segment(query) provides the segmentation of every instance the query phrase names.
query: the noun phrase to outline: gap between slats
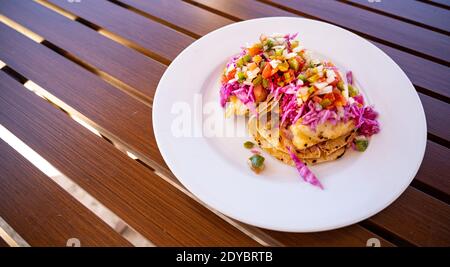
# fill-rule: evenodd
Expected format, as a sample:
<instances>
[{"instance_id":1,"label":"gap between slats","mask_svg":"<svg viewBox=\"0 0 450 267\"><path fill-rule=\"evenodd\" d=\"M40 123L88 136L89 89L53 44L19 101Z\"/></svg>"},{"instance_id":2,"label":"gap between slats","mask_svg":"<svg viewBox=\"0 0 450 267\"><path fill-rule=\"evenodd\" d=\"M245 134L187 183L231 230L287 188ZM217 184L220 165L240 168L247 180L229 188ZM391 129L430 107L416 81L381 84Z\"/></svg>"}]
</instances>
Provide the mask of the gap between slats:
<instances>
[{"instance_id":1,"label":"gap between slats","mask_svg":"<svg viewBox=\"0 0 450 267\"><path fill-rule=\"evenodd\" d=\"M7 129L0 124L0 138L8 144L45 174L48 178L52 180L79 202L81 203L109 226L135 246L155 246L152 243L127 224L120 218L70 179L59 171L47 161ZM23 86L37 95L49 102L38 90L38 86L34 83L28 80ZM73 117L74 121L81 122ZM18 243L23 245L23 242ZM85 127L87 126L81 123Z\"/></svg>"},{"instance_id":2,"label":"gap between slats","mask_svg":"<svg viewBox=\"0 0 450 267\"><path fill-rule=\"evenodd\" d=\"M448 142L445 140L439 137L432 134L430 134L430 140L432 140L440 144L444 145L448 147ZM119 2L115 0L110 0L110 2L115 3L121 6L135 11L136 12L137 10L124 4ZM422 90L424 89L419 87L419 88L416 89L420 92L429 92L426 90ZM146 14L146 13L142 11L137 12L141 15ZM147 14L148 16L145 17L150 17L150 19L155 18L152 16ZM177 26L176 29L180 29L181 28ZM168 24L173 25L173 24L168 23Z\"/></svg>"},{"instance_id":3,"label":"gap between slats","mask_svg":"<svg viewBox=\"0 0 450 267\"><path fill-rule=\"evenodd\" d=\"M60 110L96 135L105 139L116 148L152 171L176 188L199 203L204 206L221 218L262 245L267 246L284 246L276 240L265 234L258 228L251 226L245 226L240 223L233 220L218 212L200 201L182 186L168 170L164 169L153 168L154 164L152 163L148 164L148 162L144 160L146 157L135 152L128 148L128 147L108 133L96 125L87 118L80 114L75 110L70 107L41 87L7 66L4 66L2 71L7 70L5 72L21 83L25 83L25 87L33 92L45 100L56 108ZM130 227L131 231L130 235L135 236L140 234ZM146 240L139 239L136 244L146 243ZM124 225L126 223L122 221Z\"/></svg>"},{"instance_id":4,"label":"gap between slats","mask_svg":"<svg viewBox=\"0 0 450 267\"><path fill-rule=\"evenodd\" d=\"M406 18L393 14L390 13L386 11L376 9L369 6L358 4L360 3L353 2L346 0L336 0L338 1L345 4L351 5L355 7L359 8L372 12L385 16L393 18L413 25L421 27L426 29L444 34L448 36L450 35L450 32L425 24ZM372 4L376 5L376 2Z\"/></svg>"},{"instance_id":5,"label":"gap between slats","mask_svg":"<svg viewBox=\"0 0 450 267\"><path fill-rule=\"evenodd\" d=\"M450 3L447 3L445 5L442 0L441 0L442 2L443 3L437 2L439 1L425 0L415 0L417 1L431 5L448 10L450 10ZM443 0L445 1L447 0Z\"/></svg>"},{"instance_id":6,"label":"gap between slats","mask_svg":"<svg viewBox=\"0 0 450 267\"><path fill-rule=\"evenodd\" d=\"M120 36L89 21L75 15L70 12L59 7L49 2L42 0L34 0L35 2L40 4L70 19L78 22L85 26L94 30L106 37L123 45L133 49L145 55L166 65L169 65L171 61L169 59L165 58L160 55L141 46Z\"/></svg>"},{"instance_id":7,"label":"gap between slats","mask_svg":"<svg viewBox=\"0 0 450 267\"><path fill-rule=\"evenodd\" d=\"M392 47L400 50L405 51L413 55L419 56L426 59L430 60L448 67L450 67L450 62L431 55L425 54L424 52L420 52L410 48L399 45L393 42L382 39L353 29L343 26L338 25L338 26L354 32L363 37ZM262 3L284 10L298 15L303 17L310 18L335 24L331 21L327 21L318 17L314 15L308 14L292 8L279 4L273 2L269 0L255 0Z\"/></svg>"},{"instance_id":8,"label":"gap between slats","mask_svg":"<svg viewBox=\"0 0 450 267\"><path fill-rule=\"evenodd\" d=\"M84 25L95 29L95 26L89 25L89 22L83 20L83 19L78 18L75 20L83 24ZM117 2L113 0L112 0L109 1L115 3ZM122 40L115 40L116 41L124 41ZM70 58L68 58L73 61L75 60ZM52 50L56 49L55 48L54 46ZM98 32L101 29L97 29ZM180 30L176 28L174 28L177 30ZM169 26L171 25L165 24ZM114 38L108 37L112 39ZM160 22L161 24L161 21L157 21ZM146 17L150 18L147 16L146 16ZM130 44L126 45L129 46L129 45ZM91 72L93 71L91 70L90 70ZM148 164L147 167L149 167Z\"/></svg>"},{"instance_id":9,"label":"gap between slats","mask_svg":"<svg viewBox=\"0 0 450 267\"><path fill-rule=\"evenodd\" d=\"M175 30L190 36L193 38L197 39L201 37L201 36L187 29L185 29L167 21L152 15L133 7L119 1L115 0L106 0L121 7L125 8L134 12L142 16L152 20L161 24L169 27Z\"/></svg>"}]
</instances>

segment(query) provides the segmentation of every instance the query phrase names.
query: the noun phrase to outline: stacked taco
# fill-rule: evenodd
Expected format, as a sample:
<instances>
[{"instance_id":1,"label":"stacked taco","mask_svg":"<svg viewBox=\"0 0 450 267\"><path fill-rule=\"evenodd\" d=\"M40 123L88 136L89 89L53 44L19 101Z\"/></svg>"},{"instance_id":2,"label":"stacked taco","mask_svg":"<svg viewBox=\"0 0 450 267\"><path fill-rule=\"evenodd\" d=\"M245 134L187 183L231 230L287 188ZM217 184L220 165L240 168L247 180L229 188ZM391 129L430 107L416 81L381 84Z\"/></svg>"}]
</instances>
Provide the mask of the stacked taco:
<instances>
[{"instance_id":1,"label":"stacked taco","mask_svg":"<svg viewBox=\"0 0 450 267\"><path fill-rule=\"evenodd\" d=\"M321 187L320 183L306 166L338 159L343 156L349 147L363 152L367 147L369 137L379 132L380 128L377 119L378 115L371 106L366 106L362 95L353 82L352 72L347 72L345 76L334 64L329 61L315 59L311 57L309 52L301 46L296 34L275 34L268 36L262 35L257 43L245 47L240 53L229 61L222 75L222 85L220 91L221 103L226 109L227 116L238 115L249 115L248 129L250 134L261 148L282 162L296 167L306 181Z\"/></svg>"}]
</instances>

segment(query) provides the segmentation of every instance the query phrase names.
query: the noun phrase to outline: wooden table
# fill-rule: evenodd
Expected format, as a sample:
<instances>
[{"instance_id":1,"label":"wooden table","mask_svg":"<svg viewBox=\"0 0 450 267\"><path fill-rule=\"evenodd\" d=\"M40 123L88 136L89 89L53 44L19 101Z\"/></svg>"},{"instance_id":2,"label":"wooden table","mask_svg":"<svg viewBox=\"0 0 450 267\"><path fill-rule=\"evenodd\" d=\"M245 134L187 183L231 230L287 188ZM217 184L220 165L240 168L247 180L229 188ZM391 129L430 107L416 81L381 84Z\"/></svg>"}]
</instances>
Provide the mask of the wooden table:
<instances>
[{"instance_id":1,"label":"wooden table","mask_svg":"<svg viewBox=\"0 0 450 267\"><path fill-rule=\"evenodd\" d=\"M379 2L360 0L335 1L327 0L185 0L50 0L26 1L0 0L0 59L5 65L0 73L0 124L40 155L66 177L120 218L131 228L157 246L365 246L368 239L377 238L383 246L450 246L450 154L449 149L450 119L450 2L446 0L421 1L403 0L383 0ZM325 21L348 29L366 38L393 58L409 76L421 98L427 118L428 140L424 161L412 184L393 204L378 214L357 224L336 230L318 233L283 233L256 228L230 219L204 206L182 187L162 159L153 135L151 117L152 101L158 81L169 64L184 48L203 35L222 26L238 21L267 16L301 16ZM83 246L131 246L130 241L97 216L4 141L0 141L0 215L30 246L65 246L69 238L77 238ZM90 130L76 121L81 121L96 130ZM0 246L8 245L0 237ZM396 88L378 88L383 91Z\"/></svg>"}]
</instances>

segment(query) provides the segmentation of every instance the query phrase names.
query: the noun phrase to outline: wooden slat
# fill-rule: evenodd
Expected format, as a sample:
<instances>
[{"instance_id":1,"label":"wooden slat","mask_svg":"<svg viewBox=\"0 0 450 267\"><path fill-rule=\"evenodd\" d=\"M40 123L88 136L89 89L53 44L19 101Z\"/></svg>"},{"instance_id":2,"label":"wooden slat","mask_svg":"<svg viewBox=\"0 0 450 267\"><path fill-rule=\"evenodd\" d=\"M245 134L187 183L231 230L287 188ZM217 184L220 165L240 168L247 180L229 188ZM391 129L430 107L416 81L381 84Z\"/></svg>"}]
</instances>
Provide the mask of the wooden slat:
<instances>
[{"instance_id":1,"label":"wooden slat","mask_svg":"<svg viewBox=\"0 0 450 267\"><path fill-rule=\"evenodd\" d=\"M377 46L394 59L408 75L414 84L421 87L450 99L450 80L445 77L450 77L450 68L405 52L374 41L371 42ZM214 1L208 0L191 0L196 4L201 5L202 7L210 9L228 16L233 16L237 20L244 20L263 17L283 15L284 16L298 16L292 13L252 0L247 0L243 1L237 0L218 0ZM190 24L180 24L179 27L190 27ZM209 27L206 22L204 27ZM253 8L246 8L251 5ZM216 28L210 28L211 31Z\"/></svg>"},{"instance_id":2,"label":"wooden slat","mask_svg":"<svg viewBox=\"0 0 450 267\"><path fill-rule=\"evenodd\" d=\"M125 47L74 21L68 19L45 7L32 1L0 1L0 12L11 19L33 31L52 43L94 67L101 70L122 81L139 91L149 102L153 96L158 82L166 67L162 64L145 56L134 50Z\"/></svg>"},{"instance_id":3,"label":"wooden slat","mask_svg":"<svg viewBox=\"0 0 450 267\"><path fill-rule=\"evenodd\" d=\"M10 247L9 246L6 242L6 241L3 240L1 236L0 239L0 248L6 247Z\"/></svg>"},{"instance_id":4,"label":"wooden slat","mask_svg":"<svg viewBox=\"0 0 450 267\"><path fill-rule=\"evenodd\" d=\"M370 222L384 229L393 233L399 237L406 240L415 245L422 246L450 246L450 206L416 189L409 187L393 204L381 212L369 219Z\"/></svg>"},{"instance_id":5,"label":"wooden slat","mask_svg":"<svg viewBox=\"0 0 450 267\"><path fill-rule=\"evenodd\" d=\"M450 52L448 48L450 45L450 38L443 34L435 32L385 16L352 6L337 1L317 0L313 1L303 0L292 1L286 0L274 0L269 2L295 10L301 13L316 17L329 22L348 28L384 41L410 49L431 57L440 62L444 62L448 63L450 60Z\"/></svg>"},{"instance_id":6,"label":"wooden slat","mask_svg":"<svg viewBox=\"0 0 450 267\"><path fill-rule=\"evenodd\" d=\"M448 105L440 101L422 94L419 94L422 100L427 114L430 131L435 134L438 133L443 139L448 139L448 129L445 123L441 123L448 119ZM445 165L436 168L435 162L429 162L430 158L426 156L424 165L416 178L421 181L440 190L445 191L449 189L448 185L444 188L440 189L442 184L446 184L448 177ZM247 14L251 13L251 9L241 9L237 7L239 1L233 1L233 5L228 1L220 1L196 0L196 2L200 2L204 5L219 10L228 14L232 14L240 19L246 19L253 18L254 14ZM406 62L411 63L413 58L421 59L419 57L413 56L395 49L387 47L391 51L391 55L394 50L394 55ZM411 67L411 72L419 74L419 71L433 72L435 68L427 69L422 66L420 71L418 63L427 62L431 65L441 65L422 59ZM404 214L399 206L394 206L389 208L390 215L397 220L400 220ZM429 241L414 238L414 236L406 234L404 229L400 235L407 240L413 243L419 244L423 244ZM446 229L439 225L442 221L437 219L433 222L436 232L442 233L446 233ZM434 205L439 205L440 202L431 198L424 194L421 195L425 197L424 201L428 201ZM432 147L427 150L427 153L436 153L437 144L432 144ZM272 15L273 7L267 6L265 15ZM443 81L447 75L441 76L437 76L437 81ZM409 213L408 216L412 217L420 222L420 219L414 217L414 213ZM413 210L416 203L411 203L409 210ZM442 148L441 153L447 152L447 148ZM400 230L392 227L390 231L395 231ZM448 87L442 87L448 93ZM448 68L445 67L445 72L448 72ZM413 191L416 189L410 188L409 191ZM285 243L290 241L283 240ZM383 224L379 224L381 228Z\"/></svg>"},{"instance_id":7,"label":"wooden slat","mask_svg":"<svg viewBox=\"0 0 450 267\"><path fill-rule=\"evenodd\" d=\"M436 28L446 32L450 32L450 11L430 5L422 2L410 0L397 0L381 1L376 3L372 3L366 0L347 0L347 2L351 3L387 14L410 21L418 23Z\"/></svg>"},{"instance_id":8,"label":"wooden slat","mask_svg":"<svg viewBox=\"0 0 450 267\"><path fill-rule=\"evenodd\" d=\"M448 9L450 9L450 2L447 0L425 0L425 1L430 3L433 4L433 3L439 5Z\"/></svg>"},{"instance_id":9,"label":"wooden slat","mask_svg":"<svg viewBox=\"0 0 450 267\"><path fill-rule=\"evenodd\" d=\"M429 131L435 135L447 140L450 135L450 125L441 123L443 118L450 115L450 107L443 102L429 97L420 93L421 100L422 99L430 126ZM163 9L164 5L160 2L154 3L131 0L121 0L133 5L134 8L145 8L145 10L152 8L158 10ZM181 20L173 21L177 27L181 27L185 29L189 29L196 26L189 20L179 19ZM425 72L432 72L433 69L424 70L421 66L419 70L419 64L424 63L421 61L416 61L411 65L418 68L413 74L419 73L422 74ZM450 82L444 74L450 74L447 67L446 73L438 73L445 76L438 76L439 81L446 81L440 86L443 88L447 82L450 87ZM203 20L204 31L211 31L216 29L214 24L209 24L207 20ZM229 5L234 9L226 9L227 13L233 10L242 8L244 11L249 9L239 5L236 1L237 6L233 1L233 5ZM181 12L180 17L184 18L189 16L191 12L183 13L183 9L178 11ZM404 58L398 54L400 53L405 53L394 49L394 54L401 59ZM418 81L423 85L420 81L428 81L431 79L419 76ZM215 7L221 1L214 1ZM433 62L428 62L432 65L439 65ZM272 11L267 15L275 15ZM197 22L203 18L197 17ZM445 91L450 91L446 86ZM174 3L177 1L173 1L170 3ZM161 8L156 6L161 5ZM259 12L262 12L261 8ZM414 74L412 77L416 77ZM263 8L264 5L260 7Z\"/></svg>"},{"instance_id":10,"label":"wooden slat","mask_svg":"<svg viewBox=\"0 0 450 267\"><path fill-rule=\"evenodd\" d=\"M379 240L382 247L390 247L394 245L388 241L358 225L353 225L336 230L314 233L288 233L275 231L265 230L264 231L275 239L280 240L287 246L303 247L320 246L324 244L328 247L339 247L346 246L363 247L367 245L368 238L376 238Z\"/></svg>"},{"instance_id":11,"label":"wooden slat","mask_svg":"<svg viewBox=\"0 0 450 267\"><path fill-rule=\"evenodd\" d=\"M446 78L450 76L450 68L423 58L402 51L376 42L371 42L381 49L393 59L405 72L417 88L417 86L423 88L432 93L443 96L448 101L450 98L450 79Z\"/></svg>"},{"instance_id":12,"label":"wooden slat","mask_svg":"<svg viewBox=\"0 0 450 267\"><path fill-rule=\"evenodd\" d=\"M0 216L32 246L66 246L67 240L71 238L76 238L80 240L82 246L130 246L131 244L86 208L73 198L49 178L6 143L0 139ZM3 84L6 73L0 72L0 78Z\"/></svg>"},{"instance_id":13,"label":"wooden slat","mask_svg":"<svg viewBox=\"0 0 450 267\"><path fill-rule=\"evenodd\" d=\"M448 148L442 146L431 141L428 141L426 150L422 164L415 178L425 184L441 192L445 195L447 199L450 198L450 181L449 177L448 170L450 170L450 151Z\"/></svg>"},{"instance_id":14,"label":"wooden slat","mask_svg":"<svg viewBox=\"0 0 450 267\"><path fill-rule=\"evenodd\" d=\"M35 82L62 101L82 114L109 134L131 147L134 152L161 166L166 166L158 150L152 129L151 109L147 106L100 79L96 76L47 48L34 42L10 28L0 23L0 56L1 60L29 79Z\"/></svg>"},{"instance_id":15,"label":"wooden slat","mask_svg":"<svg viewBox=\"0 0 450 267\"><path fill-rule=\"evenodd\" d=\"M427 128L428 132L440 137L445 140L450 140L450 124L446 123L450 117L450 105L431 97L427 96L423 94L419 94L422 104L423 104L427 121Z\"/></svg>"},{"instance_id":16,"label":"wooden slat","mask_svg":"<svg viewBox=\"0 0 450 267\"><path fill-rule=\"evenodd\" d=\"M143 47L167 59L172 60L186 47L194 40L190 37L180 33L166 26L136 14L130 11L105 0L87 1L81 1L75 4L69 2L65 0L48 0L52 3L84 19L120 36L138 44Z\"/></svg>"},{"instance_id":17,"label":"wooden slat","mask_svg":"<svg viewBox=\"0 0 450 267\"><path fill-rule=\"evenodd\" d=\"M133 111L140 107L140 102L133 102L128 97L117 93L115 88L110 88L105 83L97 82L97 78L92 76L76 66L62 59L61 57L23 37L6 27L0 26L0 37L4 36L8 36L8 40L5 38L0 38L0 59L29 78L41 85L55 95L87 116L96 123L100 124L123 137L125 136L124 140L136 140L133 138L127 139L130 132L146 137L133 142L137 145L141 142L147 144L156 146L154 139L150 139L151 135L150 129L144 130L136 127L146 127L147 125L151 127L150 122L144 124L145 120L149 120L150 112L140 111L144 113L145 118L139 117L132 121L122 120L122 113L128 113L127 108ZM342 243L342 245L352 245L359 246L361 237L350 243ZM333 232L330 237L340 241L342 235L338 233ZM311 245L328 245L325 243L320 243L320 238L317 242L307 243ZM115 111L119 105L125 108L120 112ZM44 147L42 151L53 151L48 147ZM98 105L102 108L98 110L91 110ZM114 129L119 126L123 126L125 129ZM38 69L34 67L36 65L44 65ZM46 62L53 62L48 66ZM66 77L67 73L70 73L70 77ZM115 124L108 123L111 122L117 121ZM118 119L123 122L117 123ZM220 226L228 231L226 227ZM72 76L77 78L72 80ZM84 81L81 85L79 81ZM24 134L24 139L28 136ZM150 153L150 157L155 156ZM119 211L114 211L119 215ZM98 113L105 114L100 116ZM75 89L76 93L72 93ZM50 154L49 156L57 156ZM126 131L126 134L121 131Z\"/></svg>"},{"instance_id":18,"label":"wooden slat","mask_svg":"<svg viewBox=\"0 0 450 267\"><path fill-rule=\"evenodd\" d=\"M97 137L71 119L65 114L26 89L4 73L0 73L0 123L22 140L64 174L155 244L164 246L185 245L229 246L233 245L252 246L259 245L255 241L232 226L162 179L149 169L128 157L101 138ZM12 209L16 206L10 203L4 206ZM14 196L9 196L4 199L9 199Z\"/></svg>"},{"instance_id":19,"label":"wooden slat","mask_svg":"<svg viewBox=\"0 0 450 267\"><path fill-rule=\"evenodd\" d=\"M181 23L186 23L190 25L186 30L193 33L198 36L207 34L210 27L219 28L232 22L231 20L186 3L180 0L169 1L163 0L142 1L138 0L121 0L120 2L132 7L160 20L164 20L172 25L178 25Z\"/></svg>"},{"instance_id":20,"label":"wooden slat","mask_svg":"<svg viewBox=\"0 0 450 267\"><path fill-rule=\"evenodd\" d=\"M281 9L271 7L258 1L252 0L186 0L191 3L214 11L231 18L235 20L239 20L246 19L257 18L269 16L299 16Z\"/></svg>"}]
</instances>

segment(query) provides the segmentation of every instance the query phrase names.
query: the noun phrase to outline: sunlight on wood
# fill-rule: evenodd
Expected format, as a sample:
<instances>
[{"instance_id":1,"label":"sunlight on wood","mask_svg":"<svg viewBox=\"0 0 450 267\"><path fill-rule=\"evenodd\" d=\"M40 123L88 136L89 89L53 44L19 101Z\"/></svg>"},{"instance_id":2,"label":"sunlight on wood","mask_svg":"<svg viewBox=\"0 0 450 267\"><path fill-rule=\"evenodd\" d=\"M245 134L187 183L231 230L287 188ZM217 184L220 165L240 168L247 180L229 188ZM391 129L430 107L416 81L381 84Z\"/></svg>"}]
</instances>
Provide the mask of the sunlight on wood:
<instances>
[{"instance_id":1,"label":"sunlight on wood","mask_svg":"<svg viewBox=\"0 0 450 267\"><path fill-rule=\"evenodd\" d=\"M112 228L115 229L117 225L122 225L120 234L121 234L131 243L136 246L154 246L154 244L148 240L127 224L120 218L96 199L77 184L60 172L55 167L2 125L0 123L0 138L8 144L31 163L35 166L68 193L96 215ZM0 237L9 243L8 240L13 241L9 235L0 227ZM81 120L78 120L80 124L85 123ZM17 244L16 241L10 244ZM86 127L90 127L87 123Z\"/></svg>"},{"instance_id":2,"label":"sunlight on wood","mask_svg":"<svg viewBox=\"0 0 450 267\"><path fill-rule=\"evenodd\" d=\"M80 118L74 115L71 115L71 118L90 131L96 135L100 137L102 137L100 133L93 127L84 121Z\"/></svg>"},{"instance_id":3,"label":"sunlight on wood","mask_svg":"<svg viewBox=\"0 0 450 267\"><path fill-rule=\"evenodd\" d=\"M61 8L53 4L46 1L40 0L34 0L34 2L38 3L60 14L72 20L74 20L78 17L72 14L73 13L68 12Z\"/></svg>"},{"instance_id":4,"label":"sunlight on wood","mask_svg":"<svg viewBox=\"0 0 450 267\"><path fill-rule=\"evenodd\" d=\"M2 125L0 123L0 138L7 143L40 170L48 176L52 176L61 175L61 173L47 161L18 138L12 133Z\"/></svg>"},{"instance_id":5,"label":"sunlight on wood","mask_svg":"<svg viewBox=\"0 0 450 267\"><path fill-rule=\"evenodd\" d=\"M40 43L45 40L43 37L33 32L19 24L12 20L8 18L1 14L0 15L0 22L1 22L19 32L28 37L34 41L38 43Z\"/></svg>"},{"instance_id":6,"label":"sunlight on wood","mask_svg":"<svg viewBox=\"0 0 450 267\"><path fill-rule=\"evenodd\" d=\"M15 240L1 227L0 228L0 239L2 239L11 247L17 247L19 246Z\"/></svg>"},{"instance_id":7,"label":"sunlight on wood","mask_svg":"<svg viewBox=\"0 0 450 267\"><path fill-rule=\"evenodd\" d=\"M126 154L131 158L135 160L139 159L138 158L136 155L128 151L126 151Z\"/></svg>"}]
</instances>

